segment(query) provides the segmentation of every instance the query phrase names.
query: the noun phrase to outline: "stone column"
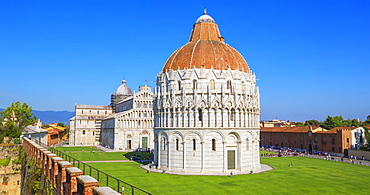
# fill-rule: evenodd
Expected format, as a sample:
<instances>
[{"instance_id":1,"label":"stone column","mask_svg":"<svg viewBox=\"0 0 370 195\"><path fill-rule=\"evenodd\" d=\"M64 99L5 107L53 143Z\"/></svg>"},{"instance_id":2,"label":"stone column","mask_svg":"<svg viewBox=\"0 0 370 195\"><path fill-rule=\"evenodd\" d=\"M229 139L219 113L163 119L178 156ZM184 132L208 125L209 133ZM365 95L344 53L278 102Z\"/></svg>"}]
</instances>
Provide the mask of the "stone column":
<instances>
[{"instance_id":1,"label":"stone column","mask_svg":"<svg viewBox=\"0 0 370 195\"><path fill-rule=\"evenodd\" d=\"M199 142L201 143L201 173L203 173L205 168L205 164L204 149L204 141Z\"/></svg>"},{"instance_id":2,"label":"stone column","mask_svg":"<svg viewBox=\"0 0 370 195\"><path fill-rule=\"evenodd\" d=\"M160 169L161 165L161 139L160 134L158 134L157 138L158 136L157 145L158 143L157 152L157 168Z\"/></svg>"},{"instance_id":3,"label":"stone column","mask_svg":"<svg viewBox=\"0 0 370 195\"><path fill-rule=\"evenodd\" d=\"M227 151L226 146L227 142L225 141L221 142L223 143L223 172L226 172L227 170Z\"/></svg>"},{"instance_id":4,"label":"stone column","mask_svg":"<svg viewBox=\"0 0 370 195\"><path fill-rule=\"evenodd\" d=\"M237 157L236 162L236 169L239 169L241 172L242 168L242 152L241 148L242 144L242 141L237 141L237 152L236 159Z\"/></svg>"},{"instance_id":5,"label":"stone column","mask_svg":"<svg viewBox=\"0 0 370 195\"><path fill-rule=\"evenodd\" d=\"M167 149L167 169L170 170L171 170L171 151L172 147L171 146L171 141L170 143L169 138L168 136Z\"/></svg>"},{"instance_id":6,"label":"stone column","mask_svg":"<svg viewBox=\"0 0 370 195\"><path fill-rule=\"evenodd\" d=\"M182 142L183 146L183 172L186 172L186 142L184 141Z\"/></svg>"},{"instance_id":7,"label":"stone column","mask_svg":"<svg viewBox=\"0 0 370 195\"><path fill-rule=\"evenodd\" d=\"M193 110L193 118L194 122L193 123L194 125L192 126L197 127L198 125L198 119L197 118L198 114L197 113L198 111L196 107L194 107Z\"/></svg>"}]
</instances>

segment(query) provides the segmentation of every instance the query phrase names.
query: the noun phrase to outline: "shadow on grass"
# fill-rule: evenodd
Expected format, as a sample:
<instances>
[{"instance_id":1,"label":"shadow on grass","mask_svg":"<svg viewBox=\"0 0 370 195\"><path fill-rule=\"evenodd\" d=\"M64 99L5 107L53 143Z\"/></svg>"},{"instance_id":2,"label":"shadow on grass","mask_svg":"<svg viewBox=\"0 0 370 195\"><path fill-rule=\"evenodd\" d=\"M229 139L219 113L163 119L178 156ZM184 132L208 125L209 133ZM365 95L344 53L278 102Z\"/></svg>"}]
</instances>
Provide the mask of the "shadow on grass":
<instances>
[{"instance_id":1,"label":"shadow on grass","mask_svg":"<svg viewBox=\"0 0 370 195\"><path fill-rule=\"evenodd\" d=\"M129 152L123 155L125 156L125 157L131 160L139 163L144 165L148 164L152 162L154 158L154 154L147 152Z\"/></svg>"}]
</instances>

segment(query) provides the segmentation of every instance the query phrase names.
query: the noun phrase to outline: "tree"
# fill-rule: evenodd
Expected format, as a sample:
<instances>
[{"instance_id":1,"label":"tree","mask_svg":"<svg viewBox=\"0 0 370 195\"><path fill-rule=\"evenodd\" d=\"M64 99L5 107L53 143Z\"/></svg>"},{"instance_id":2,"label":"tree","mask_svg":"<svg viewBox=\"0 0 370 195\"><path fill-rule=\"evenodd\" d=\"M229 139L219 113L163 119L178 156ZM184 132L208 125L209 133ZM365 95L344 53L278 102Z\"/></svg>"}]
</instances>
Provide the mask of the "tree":
<instances>
[{"instance_id":1,"label":"tree","mask_svg":"<svg viewBox=\"0 0 370 195\"><path fill-rule=\"evenodd\" d=\"M343 126L343 124L344 120L342 116L341 115L339 116L333 116L335 117L328 116L324 122L322 123L321 127L322 127L326 129L333 129L334 127L338 127Z\"/></svg>"},{"instance_id":2,"label":"tree","mask_svg":"<svg viewBox=\"0 0 370 195\"><path fill-rule=\"evenodd\" d=\"M59 122L58 121L57 126L64 127L66 126L62 123L60 122Z\"/></svg>"},{"instance_id":3,"label":"tree","mask_svg":"<svg viewBox=\"0 0 370 195\"><path fill-rule=\"evenodd\" d=\"M319 127L321 124L319 121L315 120L309 120L305 121L305 122L304 126L315 126Z\"/></svg>"},{"instance_id":4,"label":"tree","mask_svg":"<svg viewBox=\"0 0 370 195\"><path fill-rule=\"evenodd\" d=\"M296 122L295 125L297 127L303 127L305 125L301 122Z\"/></svg>"},{"instance_id":5,"label":"tree","mask_svg":"<svg viewBox=\"0 0 370 195\"><path fill-rule=\"evenodd\" d=\"M365 144L367 150L370 150L370 133L369 128L365 127L363 127L365 131L365 138L367 142L366 146Z\"/></svg>"},{"instance_id":6,"label":"tree","mask_svg":"<svg viewBox=\"0 0 370 195\"><path fill-rule=\"evenodd\" d=\"M22 133L26 126L30 125L36 122L36 117L32 112L32 107L29 106L25 103L20 103L19 101L15 101L17 102L14 102L8 107L4 110L0 112L0 116L1 124L0 130L3 135L8 137L13 138L19 137Z\"/></svg>"},{"instance_id":7,"label":"tree","mask_svg":"<svg viewBox=\"0 0 370 195\"><path fill-rule=\"evenodd\" d=\"M370 125L370 115L368 115L366 121L365 119L365 124Z\"/></svg>"}]
</instances>

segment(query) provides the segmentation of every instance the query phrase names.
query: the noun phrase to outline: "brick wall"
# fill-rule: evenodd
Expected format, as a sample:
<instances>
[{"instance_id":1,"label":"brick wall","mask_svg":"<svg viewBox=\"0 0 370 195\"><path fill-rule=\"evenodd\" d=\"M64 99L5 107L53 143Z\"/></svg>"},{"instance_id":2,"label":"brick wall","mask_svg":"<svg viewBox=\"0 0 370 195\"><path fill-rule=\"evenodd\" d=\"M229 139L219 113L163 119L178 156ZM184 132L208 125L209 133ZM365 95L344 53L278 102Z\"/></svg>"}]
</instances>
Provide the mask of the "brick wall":
<instances>
[{"instance_id":1,"label":"brick wall","mask_svg":"<svg viewBox=\"0 0 370 195\"><path fill-rule=\"evenodd\" d=\"M108 187L99 187L99 182L91 176L83 175L83 171L75 167L72 167L72 164L59 157L55 154L53 154L40 146L28 138L24 137L23 140L23 148L27 151L28 155L34 159L40 166L43 175L48 177L54 189L58 194L69 195L106 195L110 194L115 195L119 195L119 193Z\"/></svg>"}]
</instances>

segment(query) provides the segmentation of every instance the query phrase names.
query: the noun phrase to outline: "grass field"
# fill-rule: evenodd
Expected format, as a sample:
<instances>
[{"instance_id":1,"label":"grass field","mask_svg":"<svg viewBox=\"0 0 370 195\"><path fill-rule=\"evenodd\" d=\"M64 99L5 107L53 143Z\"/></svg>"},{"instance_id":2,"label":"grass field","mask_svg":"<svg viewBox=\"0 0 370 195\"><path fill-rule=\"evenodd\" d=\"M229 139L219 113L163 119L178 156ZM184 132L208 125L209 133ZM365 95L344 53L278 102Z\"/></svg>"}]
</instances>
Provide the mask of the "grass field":
<instances>
[{"instance_id":1,"label":"grass field","mask_svg":"<svg viewBox=\"0 0 370 195\"><path fill-rule=\"evenodd\" d=\"M63 152L68 155L81 161L96 161L115 160L127 160L129 159L124 156L125 152L102 152L99 150L93 147L56 147L56 149Z\"/></svg>"},{"instance_id":2,"label":"grass field","mask_svg":"<svg viewBox=\"0 0 370 195\"><path fill-rule=\"evenodd\" d=\"M279 154L276 152L269 151L261 150L260 150L260 154Z\"/></svg>"},{"instance_id":3,"label":"grass field","mask_svg":"<svg viewBox=\"0 0 370 195\"><path fill-rule=\"evenodd\" d=\"M146 171L139 168L139 164L134 162L110 163L91 163L90 165L115 177L154 194L337 194L341 193L352 194L369 194L370 185L366 185L370 178L370 167L308 158L300 157L283 157L279 158L261 158L261 163L270 165L276 169L266 172L257 174L228 176L184 176L155 173L146 173ZM293 162L294 166L289 168L289 165Z\"/></svg>"},{"instance_id":4,"label":"grass field","mask_svg":"<svg viewBox=\"0 0 370 195\"><path fill-rule=\"evenodd\" d=\"M99 150L91 146L86 146L88 147L54 147L58 150L64 152L84 152L95 151L99 151Z\"/></svg>"}]
</instances>

